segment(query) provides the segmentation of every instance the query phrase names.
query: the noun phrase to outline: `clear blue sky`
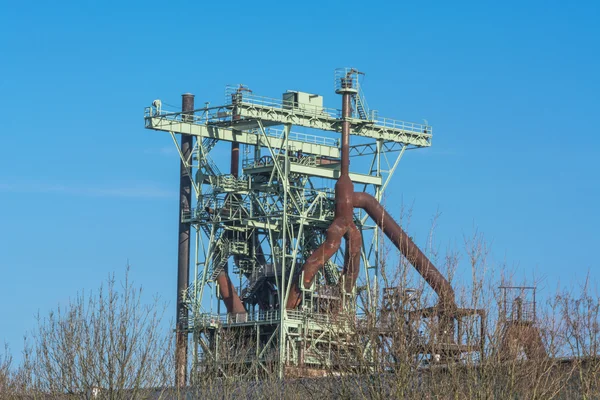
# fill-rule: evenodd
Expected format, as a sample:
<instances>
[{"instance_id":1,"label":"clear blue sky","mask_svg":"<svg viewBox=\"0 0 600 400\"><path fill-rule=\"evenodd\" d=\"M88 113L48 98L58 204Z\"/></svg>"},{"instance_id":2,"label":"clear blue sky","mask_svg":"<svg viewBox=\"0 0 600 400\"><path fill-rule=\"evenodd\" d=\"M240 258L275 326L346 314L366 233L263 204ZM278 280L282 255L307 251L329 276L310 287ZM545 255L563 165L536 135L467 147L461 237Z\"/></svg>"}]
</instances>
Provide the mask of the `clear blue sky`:
<instances>
[{"instance_id":1,"label":"clear blue sky","mask_svg":"<svg viewBox=\"0 0 600 400\"><path fill-rule=\"evenodd\" d=\"M333 92L333 69L353 65L367 72L364 87L370 106L385 116L419 122L426 118L434 127L433 148L407 153L388 194L388 201L413 203L412 235L423 245L433 214L441 212L436 240L441 249L456 246L477 227L492 242L494 263L505 262L525 277L541 277L546 288L573 284L589 271L598 280L598 263L600 183L598 177L600 85L600 7L597 1L350 2L176 2L0 1L0 164L0 339L19 352L23 334L34 326L34 315L66 301L81 289L95 288L112 270L121 274L128 259L136 281L170 301L176 288L176 254L178 162L169 135L143 129L143 108L157 97L170 104L180 104L180 93L195 92L197 104L222 102L225 84L247 83L258 94L275 97L288 88L323 94L328 106L338 107L339 99Z\"/></svg>"}]
</instances>

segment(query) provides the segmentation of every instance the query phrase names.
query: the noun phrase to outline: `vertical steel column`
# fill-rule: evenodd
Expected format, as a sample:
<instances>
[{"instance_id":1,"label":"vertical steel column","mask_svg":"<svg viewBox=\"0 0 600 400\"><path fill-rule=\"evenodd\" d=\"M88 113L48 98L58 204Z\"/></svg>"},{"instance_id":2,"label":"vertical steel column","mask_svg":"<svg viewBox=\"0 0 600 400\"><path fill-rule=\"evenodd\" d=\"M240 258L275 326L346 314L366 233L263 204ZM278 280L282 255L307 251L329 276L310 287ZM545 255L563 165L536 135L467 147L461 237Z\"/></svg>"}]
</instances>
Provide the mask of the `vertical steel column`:
<instances>
[{"instance_id":1,"label":"vertical steel column","mask_svg":"<svg viewBox=\"0 0 600 400\"><path fill-rule=\"evenodd\" d=\"M183 158L180 162L180 188L179 211L178 256L177 291L176 330L176 371L175 380L176 386L182 387L186 385L187 371L187 353L188 337L187 333L188 323L188 312L184 302L183 294L189 285L190 243L190 223L186 223L182 222L182 217L184 213L188 213L191 209L191 180L188 169L186 165L190 160L193 147L193 136L181 134L181 151ZM185 121L191 121L193 117L194 103L194 94L187 93L182 95L182 119Z\"/></svg>"}]
</instances>

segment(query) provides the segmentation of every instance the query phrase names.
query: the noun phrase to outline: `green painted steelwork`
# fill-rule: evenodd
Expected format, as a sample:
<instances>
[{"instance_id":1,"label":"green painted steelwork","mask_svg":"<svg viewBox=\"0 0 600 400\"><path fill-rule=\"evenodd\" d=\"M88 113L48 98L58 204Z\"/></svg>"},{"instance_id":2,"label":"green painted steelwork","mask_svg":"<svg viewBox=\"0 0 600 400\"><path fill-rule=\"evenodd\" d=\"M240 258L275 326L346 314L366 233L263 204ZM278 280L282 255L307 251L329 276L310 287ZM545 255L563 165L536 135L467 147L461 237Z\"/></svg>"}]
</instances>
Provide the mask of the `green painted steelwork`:
<instances>
[{"instance_id":1,"label":"green painted steelwork","mask_svg":"<svg viewBox=\"0 0 600 400\"><path fill-rule=\"evenodd\" d=\"M355 362L339 352L342 347L351 348L357 344L355 335L367 320L357 312L357 307L368 312L378 312L380 234L360 211L355 214L356 224L363 233L361 284L367 295L358 299L357 290L343 294L339 270L344 258L341 250L319 273L311 288L303 289L304 301L301 309L290 311L284 308L290 288L305 260L322 241L333 216L333 185L339 174L340 141L327 135L340 131L339 111L316 104L305 104L256 96L241 87L226 94L231 101L221 106L201 108L186 116L179 112L165 112L156 100L145 112L146 129L170 132L177 146L176 134L189 134L197 138L191 159L182 160L194 182L195 198L194 207L181 215L182 220L193 224L196 242L193 282L185 293L189 311L189 331L193 339L192 380L211 372L222 376L257 377L268 373L283 376L295 368L322 368ZM380 118L367 105L359 88L352 120L352 135L361 137L361 143L350 147L356 170L349 174L354 183L380 200L407 148L431 146L432 130L430 126ZM209 154L218 142L235 142L244 145L240 177L221 172ZM227 314L222 307L215 277L225 270L231 276L248 313ZM320 311L332 300L340 304L342 312L333 314ZM294 125L315 130L317 134L295 133L291 130ZM374 351L375 345L365 347Z\"/></svg>"}]
</instances>

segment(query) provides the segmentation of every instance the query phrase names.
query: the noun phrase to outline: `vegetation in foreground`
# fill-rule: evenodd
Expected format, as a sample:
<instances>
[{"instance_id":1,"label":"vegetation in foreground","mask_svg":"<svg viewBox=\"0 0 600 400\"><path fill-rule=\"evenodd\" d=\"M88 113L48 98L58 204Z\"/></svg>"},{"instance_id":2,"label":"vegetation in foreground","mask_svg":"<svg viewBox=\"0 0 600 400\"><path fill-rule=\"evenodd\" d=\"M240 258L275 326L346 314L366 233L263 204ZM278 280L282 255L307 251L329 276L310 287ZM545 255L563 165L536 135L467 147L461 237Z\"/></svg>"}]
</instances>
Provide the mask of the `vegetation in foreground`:
<instances>
[{"instance_id":1,"label":"vegetation in foreground","mask_svg":"<svg viewBox=\"0 0 600 400\"><path fill-rule=\"evenodd\" d=\"M245 382L205 374L183 392L173 388L173 334L164 328L163 317L165 306L158 300L146 305L142 301L142 290L131 283L127 277L118 286L113 275L96 293L79 295L65 307L60 307L46 316L39 316L36 330L26 341L21 363L16 366L7 346L0 358L0 398L92 398L105 399L182 398L228 399L233 398L288 399L327 398L402 399L516 399L600 399L600 319L600 300L587 281L575 290L558 292L550 298L538 301L537 324L548 356L531 359L520 353L508 359L501 354L503 328L498 310L501 302L499 284L511 284L505 273L491 270L487 263L487 248L479 235L465 241L472 279L470 286L455 287L460 295L460 306L489 309L484 330L485 348L483 359L466 358L453 363L425 365L408 343L393 346L393 357L383 357L372 373L355 373L369 370L366 364L327 371L325 378L277 380L274 376ZM401 260L391 277L386 275L387 265L380 266L386 286L414 287L406 260ZM447 274L451 279L461 258L455 253L444 256ZM420 304L431 304L429 293L421 286L418 291ZM477 335L479 327L474 324L465 328L465 334ZM405 323L396 326L398 335L402 335ZM500 283L491 279L492 274L501 276Z\"/></svg>"}]
</instances>

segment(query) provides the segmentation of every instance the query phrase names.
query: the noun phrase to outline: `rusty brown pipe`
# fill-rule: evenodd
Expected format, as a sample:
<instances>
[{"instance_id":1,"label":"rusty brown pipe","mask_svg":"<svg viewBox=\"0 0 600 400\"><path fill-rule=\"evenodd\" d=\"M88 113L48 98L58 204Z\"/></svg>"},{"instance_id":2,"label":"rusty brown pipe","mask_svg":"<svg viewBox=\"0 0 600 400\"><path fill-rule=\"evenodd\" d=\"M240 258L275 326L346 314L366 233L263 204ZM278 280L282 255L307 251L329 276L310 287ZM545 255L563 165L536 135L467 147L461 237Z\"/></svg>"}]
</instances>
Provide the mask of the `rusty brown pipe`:
<instances>
[{"instance_id":1,"label":"rusty brown pipe","mask_svg":"<svg viewBox=\"0 0 600 400\"><path fill-rule=\"evenodd\" d=\"M246 313L244 306L237 292L226 271L222 271L217 277L217 282L219 286L220 295L224 303L228 313L238 314L241 313Z\"/></svg>"},{"instance_id":2,"label":"rusty brown pipe","mask_svg":"<svg viewBox=\"0 0 600 400\"><path fill-rule=\"evenodd\" d=\"M346 252L342 278L346 292L352 292L359 273L360 263L360 256L361 234L353 220L353 199L354 187L349 175L349 149L351 106L351 92L347 91L342 94L342 120L341 167L340 176L335 185L335 206L334 219L327 231L325 242L314 251L307 259L301 270L303 274L303 288L309 288L316 274L340 247L342 237L346 238ZM286 309L293 309L298 307L302 300L302 291L295 281L291 288L286 305Z\"/></svg>"},{"instance_id":3,"label":"rusty brown pipe","mask_svg":"<svg viewBox=\"0 0 600 400\"><path fill-rule=\"evenodd\" d=\"M185 223L181 221L181 217L184 212L189 212L191 208L191 180L183 160L180 160L180 186L178 254L177 285L176 342L176 353L175 357L176 371L175 381L177 386L185 386L187 374L187 350L188 338L187 334L188 316L188 311L183 296L189 285L190 241L190 223ZM182 119L187 120L193 118L194 102L194 95L189 93L182 94ZM187 160L191 156L193 145L193 136L181 134L181 149L182 157Z\"/></svg>"},{"instance_id":4,"label":"rusty brown pipe","mask_svg":"<svg viewBox=\"0 0 600 400\"><path fill-rule=\"evenodd\" d=\"M376 198L367 193L361 192L355 192L353 198L353 205L366 211L384 233L400 251L438 295L441 305L448 307L455 307L455 294L451 285L412 240L387 212Z\"/></svg>"},{"instance_id":5,"label":"rusty brown pipe","mask_svg":"<svg viewBox=\"0 0 600 400\"><path fill-rule=\"evenodd\" d=\"M335 219L327 230L325 242L316 249L309 257L302 268L303 275L303 284L305 288L310 287L311 283L319 269L322 268L326 261L330 259L339 248L346 229L343 223L340 219ZM286 306L287 309L293 309L298 307L302 300L302 293L296 282L291 287Z\"/></svg>"},{"instance_id":6,"label":"rusty brown pipe","mask_svg":"<svg viewBox=\"0 0 600 400\"><path fill-rule=\"evenodd\" d=\"M351 293L358 278L360 268L360 260L362 240L362 236L360 230L353 224L352 224L345 236L346 244L346 248L343 268L342 273L345 291Z\"/></svg>"},{"instance_id":7,"label":"rusty brown pipe","mask_svg":"<svg viewBox=\"0 0 600 400\"><path fill-rule=\"evenodd\" d=\"M351 127L350 122L351 111L350 102L353 85L351 73L341 80L342 106L342 140L341 169L340 176L335 186L335 218L327 232L326 241L308 258L302 269L304 275L303 284L305 288L309 287L317 272L332 255L336 252L340 245L342 236L346 237L346 250L343 273L344 287L347 293L352 290L359 275L361 234L353 222L353 207L363 208L382 230L438 295L440 304L444 310L449 311L456 308L455 295L451 285L374 197L366 193L360 192L354 193L352 182L349 177L349 135ZM297 308L301 302L301 289L294 283L288 298L287 309ZM452 325L447 320L443 325Z\"/></svg>"}]
</instances>

